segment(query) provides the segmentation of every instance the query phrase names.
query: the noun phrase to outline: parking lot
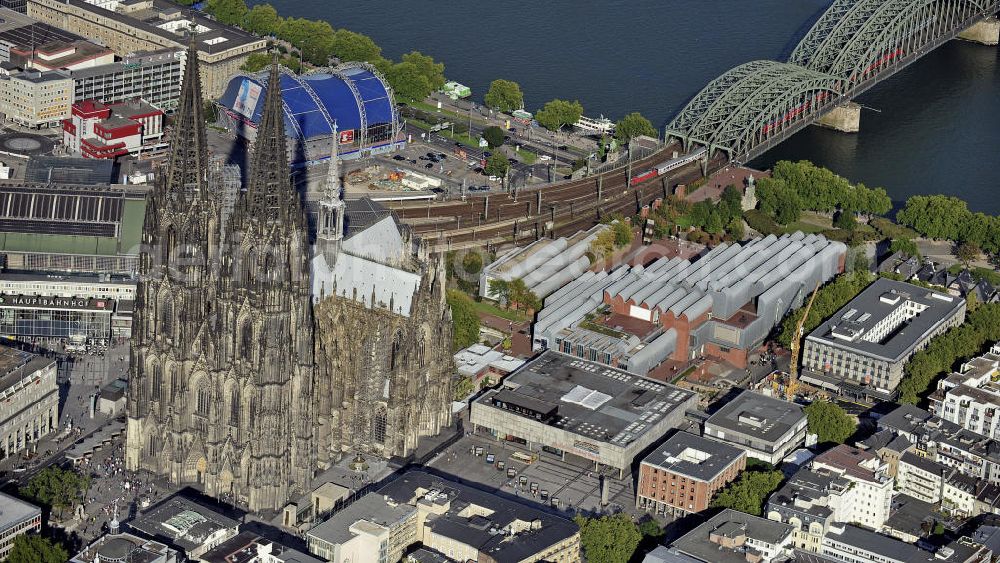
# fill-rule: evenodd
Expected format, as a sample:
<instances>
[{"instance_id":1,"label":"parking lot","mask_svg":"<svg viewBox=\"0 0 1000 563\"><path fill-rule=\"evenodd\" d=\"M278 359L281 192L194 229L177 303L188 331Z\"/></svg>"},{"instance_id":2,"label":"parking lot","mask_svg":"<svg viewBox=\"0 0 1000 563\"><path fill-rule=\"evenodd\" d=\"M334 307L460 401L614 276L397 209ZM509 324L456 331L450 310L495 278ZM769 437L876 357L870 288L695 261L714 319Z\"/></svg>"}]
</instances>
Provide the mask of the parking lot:
<instances>
[{"instance_id":1,"label":"parking lot","mask_svg":"<svg viewBox=\"0 0 1000 563\"><path fill-rule=\"evenodd\" d=\"M531 463L525 463L511 456L517 452L530 455L528 450L510 442L498 441L488 436L471 434L465 436L428 463L430 467L461 480L480 484L495 491L553 507L570 515L581 512L586 514L624 512L636 514L633 479L630 474L619 481L616 474L608 477L608 506L601 507L601 476L591 465L585 466L560 460L557 456L543 452L537 460ZM513 469L514 477L508 478L508 469ZM504 470L497 469L498 462L503 462ZM481 455L476 455L476 447L482 448ZM486 462L490 455L494 456L493 463Z\"/></svg>"}]
</instances>

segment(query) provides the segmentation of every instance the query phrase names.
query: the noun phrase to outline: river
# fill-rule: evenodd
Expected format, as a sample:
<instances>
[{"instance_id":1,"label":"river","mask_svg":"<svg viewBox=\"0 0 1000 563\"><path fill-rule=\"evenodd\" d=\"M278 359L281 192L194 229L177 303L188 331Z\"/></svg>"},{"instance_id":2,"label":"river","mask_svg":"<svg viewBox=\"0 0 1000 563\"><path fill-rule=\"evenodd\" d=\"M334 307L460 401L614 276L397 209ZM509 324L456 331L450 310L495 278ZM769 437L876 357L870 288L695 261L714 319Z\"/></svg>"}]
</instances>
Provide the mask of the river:
<instances>
[{"instance_id":1,"label":"river","mask_svg":"<svg viewBox=\"0 0 1000 563\"><path fill-rule=\"evenodd\" d=\"M491 3L446 1L440 2L337 0L270 0L282 15L318 19L371 36L391 59L416 48L445 63L447 77L472 87L474 98L480 100L492 79L505 78L520 82L528 109L533 111L551 98L579 99L589 116L605 115L613 119L637 110L661 127L709 81L737 64L759 58L783 60L829 3L825 0L612 0L597 2L574 0L503 0ZM765 167L779 159L809 159L857 182L884 187L897 204L912 194L941 193L963 197L974 210L1000 215L1000 49L953 41L859 98L865 108L859 134L850 135L810 127L753 163Z\"/></svg>"}]
</instances>

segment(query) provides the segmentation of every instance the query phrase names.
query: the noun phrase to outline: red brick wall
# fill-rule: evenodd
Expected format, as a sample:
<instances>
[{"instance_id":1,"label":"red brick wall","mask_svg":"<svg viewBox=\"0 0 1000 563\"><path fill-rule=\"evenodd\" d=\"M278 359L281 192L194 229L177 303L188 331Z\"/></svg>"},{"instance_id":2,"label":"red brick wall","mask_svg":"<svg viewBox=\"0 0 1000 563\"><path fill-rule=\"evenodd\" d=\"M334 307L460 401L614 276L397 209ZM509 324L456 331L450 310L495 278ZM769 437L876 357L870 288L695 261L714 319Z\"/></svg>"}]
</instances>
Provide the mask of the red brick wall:
<instances>
[{"instance_id":1,"label":"red brick wall","mask_svg":"<svg viewBox=\"0 0 1000 563\"><path fill-rule=\"evenodd\" d=\"M706 343L704 346L704 354L709 357L728 363L738 368L746 369L748 365L748 354L746 350L735 348L731 348L727 351L723 351L721 347L714 343Z\"/></svg>"}]
</instances>

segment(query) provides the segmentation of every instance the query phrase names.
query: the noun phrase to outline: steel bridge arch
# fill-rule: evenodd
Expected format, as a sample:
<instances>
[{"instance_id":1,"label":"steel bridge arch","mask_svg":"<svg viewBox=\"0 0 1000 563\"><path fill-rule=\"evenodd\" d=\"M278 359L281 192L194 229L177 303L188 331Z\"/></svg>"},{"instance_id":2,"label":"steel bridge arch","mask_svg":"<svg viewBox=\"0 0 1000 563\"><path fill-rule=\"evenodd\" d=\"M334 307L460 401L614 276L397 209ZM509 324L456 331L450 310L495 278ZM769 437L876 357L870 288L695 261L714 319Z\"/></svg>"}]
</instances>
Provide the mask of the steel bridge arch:
<instances>
[{"instance_id":1,"label":"steel bridge arch","mask_svg":"<svg viewBox=\"0 0 1000 563\"><path fill-rule=\"evenodd\" d=\"M787 126L815 113L825 101L840 94L839 78L792 64L766 60L757 60L735 67L711 82L688 103L667 127L667 136L682 139L687 150L693 143L709 147L710 154L720 149L732 159L745 157L766 140L781 133Z\"/></svg>"},{"instance_id":2,"label":"steel bridge arch","mask_svg":"<svg viewBox=\"0 0 1000 563\"><path fill-rule=\"evenodd\" d=\"M967 25L970 19L988 16L996 10L997 0L835 0L798 44L789 59L790 63L839 77L851 83L859 82L877 74L885 67L922 50L923 47Z\"/></svg>"}]
</instances>

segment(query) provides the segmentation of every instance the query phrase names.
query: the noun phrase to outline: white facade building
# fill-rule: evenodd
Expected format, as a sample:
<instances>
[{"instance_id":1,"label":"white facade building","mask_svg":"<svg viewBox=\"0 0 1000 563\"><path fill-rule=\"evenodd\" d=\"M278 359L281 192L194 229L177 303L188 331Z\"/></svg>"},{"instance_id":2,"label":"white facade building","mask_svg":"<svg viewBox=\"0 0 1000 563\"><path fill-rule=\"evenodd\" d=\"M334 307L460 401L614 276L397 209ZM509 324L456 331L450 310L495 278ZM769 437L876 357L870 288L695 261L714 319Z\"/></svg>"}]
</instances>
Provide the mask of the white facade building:
<instances>
[{"instance_id":1,"label":"white facade building","mask_svg":"<svg viewBox=\"0 0 1000 563\"><path fill-rule=\"evenodd\" d=\"M56 378L57 364L55 360L18 351L12 348L0 347L0 460L26 450L41 438L58 428L59 396Z\"/></svg>"}]
</instances>

